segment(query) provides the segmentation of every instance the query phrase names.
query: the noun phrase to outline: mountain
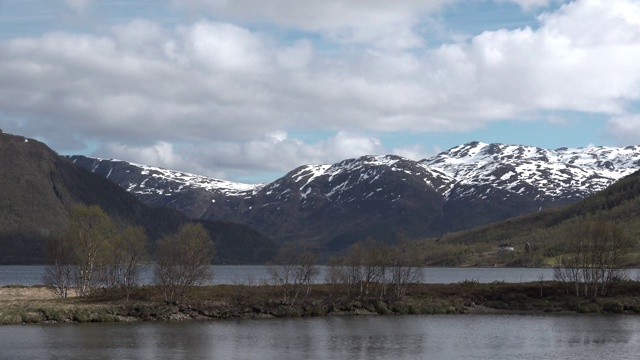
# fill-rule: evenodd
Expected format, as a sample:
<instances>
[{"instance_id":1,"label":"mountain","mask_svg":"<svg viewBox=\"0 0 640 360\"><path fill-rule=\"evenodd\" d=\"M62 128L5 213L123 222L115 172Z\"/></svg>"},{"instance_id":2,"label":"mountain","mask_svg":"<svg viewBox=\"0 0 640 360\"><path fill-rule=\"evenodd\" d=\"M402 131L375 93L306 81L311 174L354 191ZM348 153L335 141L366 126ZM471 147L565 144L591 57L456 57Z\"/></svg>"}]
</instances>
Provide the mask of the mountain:
<instances>
[{"instance_id":1,"label":"mountain","mask_svg":"<svg viewBox=\"0 0 640 360\"><path fill-rule=\"evenodd\" d=\"M397 156L367 156L342 161L332 165L308 165L297 168L272 183L256 185L233 183L195 175L120 161L73 156L74 163L105 177L131 192L147 204L175 208L195 219L222 220L248 224L278 241L306 239L315 242L329 252L338 251L353 242L370 236L382 240L389 240L399 236L417 237L439 235L452 231L466 229L532 212L573 203L605 188L616 181L640 168L640 146L622 148L600 147L550 150L525 146L471 142L445 151L431 158L415 161Z\"/></svg>"},{"instance_id":2,"label":"mountain","mask_svg":"<svg viewBox=\"0 0 640 360\"><path fill-rule=\"evenodd\" d=\"M271 184L255 185L236 184L215 180L210 181L194 175L119 161L72 156L74 163L106 177L135 194L142 200L150 204L177 208L195 218L223 220L247 224L280 241L293 240L310 240L322 244L328 252L339 251L347 245L363 237L372 236L387 238L395 236L399 229L415 235L424 233L438 217L443 203L443 198L435 188L442 189L450 180L446 176L423 165L397 156L367 156L343 161L333 165L312 165L299 167Z\"/></svg>"},{"instance_id":3,"label":"mountain","mask_svg":"<svg viewBox=\"0 0 640 360\"><path fill-rule=\"evenodd\" d=\"M43 143L20 136L0 132L0 239L0 263L42 263L45 259L45 244L48 239L63 234L66 228L70 210L75 204L98 205L117 222L143 226L153 241L166 234L177 232L180 226L190 221L186 216L176 210L145 205L135 196L103 177L75 165L65 157L61 157ZM218 239L218 257L221 262L237 262L249 259L253 261L264 261L268 258L255 259L270 251L272 255L275 247L271 239L243 225L220 222L205 222L214 240ZM242 234L245 248L234 249L234 234Z\"/></svg>"},{"instance_id":4,"label":"mountain","mask_svg":"<svg viewBox=\"0 0 640 360\"><path fill-rule=\"evenodd\" d=\"M600 221L614 223L622 228L631 240L636 252L638 244L637 240L640 236L640 170L627 176L603 190L573 204L526 215L468 230L446 234L434 241L438 244L464 244L468 245L481 244L508 244L519 249L524 249L524 245L528 242L536 249L537 261L541 261L543 257L552 257L562 254L564 250L563 244L570 235L573 228ZM541 265L538 263L512 263L518 266ZM532 261L524 256L522 259L514 258L514 260ZM640 260L640 256L636 255L636 262Z\"/></svg>"},{"instance_id":5,"label":"mountain","mask_svg":"<svg viewBox=\"0 0 640 360\"><path fill-rule=\"evenodd\" d=\"M105 178L119 185L147 204L154 207L166 207L176 209L192 219L201 219L212 202L223 199L228 196L233 197L249 193L260 188L260 185L243 184L209 178L202 176L121 161L90 158L82 156L70 156L73 163Z\"/></svg>"},{"instance_id":6,"label":"mountain","mask_svg":"<svg viewBox=\"0 0 640 360\"><path fill-rule=\"evenodd\" d=\"M448 215L443 218L444 228L450 231L470 228L520 215L574 203L588 196L604 189L616 181L640 168L640 146L631 146L623 148L604 147L603 146L573 149L563 148L552 150L526 146L473 142L447 150L429 159L425 159L420 162L455 179L455 183L443 195L447 198L444 211Z\"/></svg>"}]
</instances>

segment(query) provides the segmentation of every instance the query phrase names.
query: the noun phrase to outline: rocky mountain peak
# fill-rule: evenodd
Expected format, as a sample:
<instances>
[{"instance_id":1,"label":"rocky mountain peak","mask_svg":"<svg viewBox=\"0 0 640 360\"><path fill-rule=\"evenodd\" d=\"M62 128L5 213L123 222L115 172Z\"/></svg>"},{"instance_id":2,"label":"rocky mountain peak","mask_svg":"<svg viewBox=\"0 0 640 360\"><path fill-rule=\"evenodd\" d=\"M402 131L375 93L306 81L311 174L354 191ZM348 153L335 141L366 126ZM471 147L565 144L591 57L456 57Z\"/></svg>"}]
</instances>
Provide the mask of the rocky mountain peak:
<instances>
[{"instance_id":1,"label":"rocky mountain peak","mask_svg":"<svg viewBox=\"0 0 640 360\"><path fill-rule=\"evenodd\" d=\"M395 155L367 155L330 164L303 165L270 183L258 185L240 184L157 168L108 160L72 157L77 164L103 175L154 206L168 206L178 209L193 218L232 221L248 224L277 239L291 239L300 237L331 242L376 234L387 238L400 231L412 232L417 236L433 235L496 221L549 207L575 202L606 187L640 168L640 145L621 148L601 147L545 149L531 146L498 144L474 141L450 149L427 159L415 161Z\"/></svg>"}]
</instances>

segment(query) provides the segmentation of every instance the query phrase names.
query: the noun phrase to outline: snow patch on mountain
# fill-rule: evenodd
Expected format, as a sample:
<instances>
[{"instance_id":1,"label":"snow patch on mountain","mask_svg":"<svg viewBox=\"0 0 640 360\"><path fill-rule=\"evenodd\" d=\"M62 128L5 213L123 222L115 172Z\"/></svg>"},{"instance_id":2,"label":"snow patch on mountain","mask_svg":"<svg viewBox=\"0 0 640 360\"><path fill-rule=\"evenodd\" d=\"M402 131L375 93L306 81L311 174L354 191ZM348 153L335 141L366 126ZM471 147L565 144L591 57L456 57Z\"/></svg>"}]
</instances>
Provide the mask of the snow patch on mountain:
<instances>
[{"instance_id":1,"label":"snow patch on mountain","mask_svg":"<svg viewBox=\"0 0 640 360\"><path fill-rule=\"evenodd\" d=\"M332 188L323 194L328 198L344 192L357 185L364 182L371 184L377 181L385 171L400 172L412 176L421 177L427 186L439 189L445 188L454 180L447 175L440 171L432 169L425 165L395 155L377 156L371 155L353 159L348 159L332 165L308 165L300 167L290 176L295 183L304 183L300 188L300 192L305 191L304 199L308 194L307 188L311 187L321 179L331 184L338 178L342 179L340 183L334 184ZM368 193L365 198L373 195Z\"/></svg>"},{"instance_id":2,"label":"snow patch on mountain","mask_svg":"<svg viewBox=\"0 0 640 360\"><path fill-rule=\"evenodd\" d=\"M97 172L100 166L110 166L106 178L110 179L113 172L116 167L126 167L126 173L132 178L138 175L145 179L141 182L129 182L125 188L130 192L135 194L150 195L155 194L168 196L188 190L199 189L214 193L219 192L229 196L235 196L253 194L260 190L266 184L247 184L211 178L199 175L156 167L133 163L115 159L108 159L94 158L95 162L91 172ZM74 163L78 160L74 157L73 161ZM153 186L146 184L152 182Z\"/></svg>"},{"instance_id":3,"label":"snow patch on mountain","mask_svg":"<svg viewBox=\"0 0 640 360\"><path fill-rule=\"evenodd\" d=\"M170 196L187 190L201 189L217 196L251 198L259 194L270 197L274 202L289 199L295 191L302 202L307 200L312 194L338 199L344 193L361 184L366 184L380 190L373 192L368 190L360 196L367 198L379 193L386 184L374 185L387 171L399 174L398 180L419 179L427 187L433 188L447 199L453 196L458 198L469 196L486 197L492 193L505 191L515 195L530 193L535 200L545 201L550 199L584 197L603 189L619 179L632 173L640 168L640 146L617 148L600 146L574 149L563 148L551 150L527 146L471 142L448 150L430 158L416 162L396 155L376 156L371 155L342 161L335 164L307 165L299 167L286 176L268 184L245 184L210 178L193 174L115 160L96 159L92 171L97 172L101 166L101 173L111 179L115 176L120 176L119 183L130 192L138 194ZM295 184L296 189L291 188L287 179Z\"/></svg>"},{"instance_id":4,"label":"snow patch on mountain","mask_svg":"<svg viewBox=\"0 0 640 360\"><path fill-rule=\"evenodd\" d=\"M569 196L585 196L601 190L623 177L629 175L640 168L640 146L631 146L623 148L603 147L576 148L572 149L564 148L550 150L526 146L471 142L451 149L435 156L421 161L425 165L438 170L457 180L457 184L470 186L489 185L516 193L521 193L524 186L534 187L544 195L552 197Z\"/></svg>"}]
</instances>

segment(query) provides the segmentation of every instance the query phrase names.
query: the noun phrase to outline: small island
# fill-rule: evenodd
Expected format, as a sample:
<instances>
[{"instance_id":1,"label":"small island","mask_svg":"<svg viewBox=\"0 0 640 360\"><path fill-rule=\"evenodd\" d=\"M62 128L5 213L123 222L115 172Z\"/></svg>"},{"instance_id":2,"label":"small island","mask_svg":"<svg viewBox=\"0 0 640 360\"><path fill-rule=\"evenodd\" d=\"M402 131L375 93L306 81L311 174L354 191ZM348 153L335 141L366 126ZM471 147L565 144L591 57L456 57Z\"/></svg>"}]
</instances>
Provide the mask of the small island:
<instances>
[{"instance_id":1,"label":"small island","mask_svg":"<svg viewBox=\"0 0 640 360\"><path fill-rule=\"evenodd\" d=\"M332 284L304 285L298 288L269 285L230 285L196 286L186 289L186 296L180 301L168 303L164 300L161 289L156 286L141 286L134 289L127 300L125 293L117 289L95 289L83 297L72 296L65 298L57 297L53 289L45 286L24 287L20 286L7 286L0 288L0 324L116 322L151 321L173 321L242 318L300 317L347 315L449 314L542 314L595 313L640 314L640 282L628 281L613 284L605 296L591 297L578 296L570 291L564 283L553 281L525 283L506 283L500 282L484 284L472 280L456 284L412 284L407 286L405 294L399 299L392 293L381 297L379 284L369 284L371 293L367 295L347 286ZM288 298L283 297L287 290Z\"/></svg>"}]
</instances>

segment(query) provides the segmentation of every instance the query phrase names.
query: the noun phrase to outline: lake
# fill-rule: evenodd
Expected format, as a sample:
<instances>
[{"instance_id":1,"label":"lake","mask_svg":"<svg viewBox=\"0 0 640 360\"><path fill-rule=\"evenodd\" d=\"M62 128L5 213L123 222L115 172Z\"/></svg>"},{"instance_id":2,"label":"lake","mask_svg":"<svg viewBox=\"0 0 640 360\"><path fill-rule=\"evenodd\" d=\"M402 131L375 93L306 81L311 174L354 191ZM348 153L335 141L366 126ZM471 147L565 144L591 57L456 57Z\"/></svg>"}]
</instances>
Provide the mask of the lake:
<instances>
[{"instance_id":1,"label":"lake","mask_svg":"<svg viewBox=\"0 0 640 360\"><path fill-rule=\"evenodd\" d=\"M535 316L511 315L410 315L406 316L357 316L281 319L196 321L118 324L14 325L0 327L0 359L282 359L550 359L576 359L587 360L618 359L636 359L640 351L640 316L573 315Z\"/></svg>"},{"instance_id":2,"label":"lake","mask_svg":"<svg viewBox=\"0 0 640 360\"><path fill-rule=\"evenodd\" d=\"M502 281L514 283L540 281L540 279L547 280L553 280L553 269L547 268L423 268L424 278L424 283L455 283L470 280L486 283L497 281ZM210 268L214 274L213 284L241 284L258 285L265 281L269 281L270 277L267 266L259 265L214 265ZM29 286L43 284L42 278L45 272L45 266L5 265L0 267L0 286L9 285L20 285ZM151 268L147 268L142 274L141 283L150 284L153 279L153 273ZM323 282L327 266L320 266L320 275L316 282ZM637 276L638 270L632 270L632 276Z\"/></svg>"}]
</instances>

